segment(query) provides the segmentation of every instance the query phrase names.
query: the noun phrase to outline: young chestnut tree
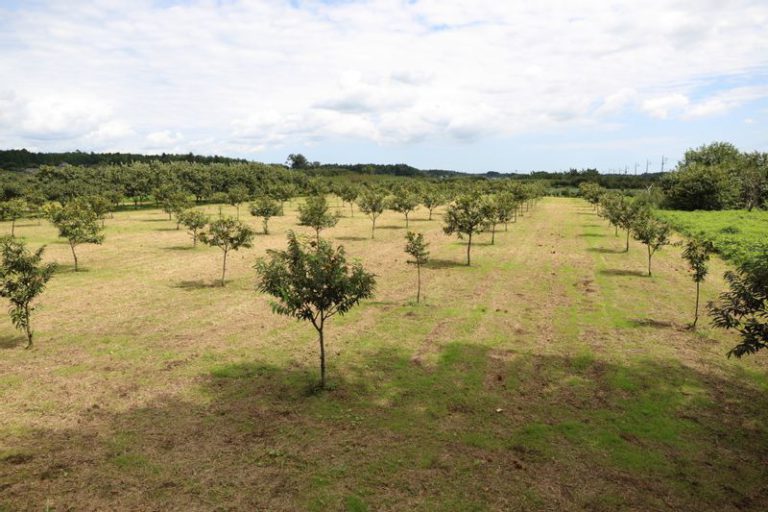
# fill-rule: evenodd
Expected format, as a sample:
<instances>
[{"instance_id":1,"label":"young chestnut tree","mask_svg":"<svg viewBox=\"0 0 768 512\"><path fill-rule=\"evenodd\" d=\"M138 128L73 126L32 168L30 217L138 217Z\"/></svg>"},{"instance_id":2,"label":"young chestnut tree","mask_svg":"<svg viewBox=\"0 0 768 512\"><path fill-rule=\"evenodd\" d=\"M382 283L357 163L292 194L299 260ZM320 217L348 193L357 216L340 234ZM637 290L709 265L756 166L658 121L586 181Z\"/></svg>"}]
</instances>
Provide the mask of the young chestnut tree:
<instances>
[{"instance_id":1,"label":"young chestnut tree","mask_svg":"<svg viewBox=\"0 0 768 512\"><path fill-rule=\"evenodd\" d=\"M708 262L710 258L710 254L714 251L714 245L709 241L697 237L688 240L682 253L682 257L685 259L689 266L693 280L696 284L696 295L694 320L691 326L694 330L699 319L700 285L708 273Z\"/></svg>"},{"instance_id":2,"label":"young chestnut tree","mask_svg":"<svg viewBox=\"0 0 768 512\"><path fill-rule=\"evenodd\" d=\"M579 192L581 196L596 208L604 191L604 190L598 183L592 182L583 182L579 184Z\"/></svg>"},{"instance_id":3,"label":"young chestnut tree","mask_svg":"<svg viewBox=\"0 0 768 512\"><path fill-rule=\"evenodd\" d=\"M624 206L625 200L623 194L615 192L609 192L602 195L599 202L599 208L598 215L606 219L615 229L615 236L618 236L619 222Z\"/></svg>"},{"instance_id":4,"label":"young chestnut tree","mask_svg":"<svg viewBox=\"0 0 768 512\"><path fill-rule=\"evenodd\" d=\"M428 220L432 220L432 216L434 209L445 203L447 198L434 186L430 186L421 194L421 201L428 210L429 213Z\"/></svg>"},{"instance_id":5,"label":"young chestnut tree","mask_svg":"<svg viewBox=\"0 0 768 512\"><path fill-rule=\"evenodd\" d=\"M247 248L251 247L255 233L250 227L231 217L222 217L211 222L207 230L200 233L199 238L202 242L210 246L219 247L223 252L223 258L221 280L221 287L225 286L225 278L228 253L233 250L236 251L242 248Z\"/></svg>"},{"instance_id":6,"label":"young chestnut tree","mask_svg":"<svg viewBox=\"0 0 768 512\"><path fill-rule=\"evenodd\" d=\"M651 263L652 257L655 253L666 245L670 244L669 236L671 232L671 228L669 224L656 218L650 212L636 217L632 225L632 233L634 238L647 246L648 260L648 276L652 276L651 267Z\"/></svg>"},{"instance_id":7,"label":"young chestnut tree","mask_svg":"<svg viewBox=\"0 0 768 512\"><path fill-rule=\"evenodd\" d=\"M90 196L85 196L87 201L101 223L101 226L104 227L106 218L108 214L114 210L114 204L110 199L103 195L92 195Z\"/></svg>"},{"instance_id":8,"label":"young chestnut tree","mask_svg":"<svg viewBox=\"0 0 768 512\"><path fill-rule=\"evenodd\" d=\"M93 210L86 198L76 198L68 202L64 206L52 205L47 210L50 221L59 230L59 236L66 239L70 246L74 261L74 270L79 271L76 247L83 244L101 244L104 238L97 214Z\"/></svg>"},{"instance_id":9,"label":"young chestnut tree","mask_svg":"<svg viewBox=\"0 0 768 512\"><path fill-rule=\"evenodd\" d=\"M384 192L376 189L364 190L358 197L357 202L359 209L372 220L371 239L374 239L375 235L375 227L377 218L382 214L385 208L385 204L386 196Z\"/></svg>"},{"instance_id":10,"label":"young chestnut tree","mask_svg":"<svg viewBox=\"0 0 768 512\"><path fill-rule=\"evenodd\" d=\"M483 207L483 203L480 196L476 194L465 194L458 197L453 203L449 205L444 216L444 224L443 231L447 234L451 234L456 233L460 240L466 235L468 239L467 246L467 266L471 265L471 248L473 235L482 232L488 228L489 222Z\"/></svg>"},{"instance_id":11,"label":"young chestnut tree","mask_svg":"<svg viewBox=\"0 0 768 512\"><path fill-rule=\"evenodd\" d=\"M360 193L357 187L347 184L343 184L339 189L337 193L341 198L344 202L349 203L350 211L350 216L353 217L354 215L354 203Z\"/></svg>"},{"instance_id":12,"label":"young chestnut tree","mask_svg":"<svg viewBox=\"0 0 768 512\"><path fill-rule=\"evenodd\" d=\"M263 218L263 232L265 235L269 235L268 223L271 217L282 215L282 208L279 202L266 196L260 196L251 204L250 213L254 216Z\"/></svg>"},{"instance_id":13,"label":"young chestnut tree","mask_svg":"<svg viewBox=\"0 0 768 512\"><path fill-rule=\"evenodd\" d=\"M624 197L623 201L615 206L618 210L616 214L616 219L618 227L626 231L625 252L629 252L629 243L634 223L638 218L650 215L650 207L645 201L637 199L631 202Z\"/></svg>"},{"instance_id":14,"label":"young chestnut tree","mask_svg":"<svg viewBox=\"0 0 768 512\"><path fill-rule=\"evenodd\" d=\"M745 355L753 354L762 349L768 347L768 245L758 255L740 264L735 271L727 271L724 276L730 290L722 293L717 303L710 303L708 307L714 326L725 329L734 329L741 334L741 342L728 352L728 357L735 356L739 358Z\"/></svg>"},{"instance_id":15,"label":"young chestnut tree","mask_svg":"<svg viewBox=\"0 0 768 512\"><path fill-rule=\"evenodd\" d=\"M506 231L508 230L508 225L515 217L517 205L514 195L509 192L500 192L494 196L493 200L496 209L497 219L499 223L503 223Z\"/></svg>"},{"instance_id":16,"label":"young chestnut tree","mask_svg":"<svg viewBox=\"0 0 768 512\"><path fill-rule=\"evenodd\" d=\"M192 209L184 210L178 214L177 218L180 224L184 225L192 236L193 242L193 246L196 246L199 234L209 222L209 217L203 211Z\"/></svg>"},{"instance_id":17,"label":"young chestnut tree","mask_svg":"<svg viewBox=\"0 0 768 512\"><path fill-rule=\"evenodd\" d=\"M311 322L317 332L320 349L320 389L326 386L326 365L324 331L327 320L336 315L343 315L362 300L373 296L375 285L375 276L365 270L360 263L347 263L343 246L335 248L325 240L300 241L293 232L289 232L287 251L268 251L268 258L261 258L254 267L259 275L259 290L276 298L271 304L272 310L276 313Z\"/></svg>"},{"instance_id":18,"label":"young chestnut tree","mask_svg":"<svg viewBox=\"0 0 768 512\"><path fill-rule=\"evenodd\" d=\"M11 237L15 237L15 227L16 221L22 218L27 212L29 208L26 200L22 198L14 198L0 203L0 214L5 221L11 221Z\"/></svg>"},{"instance_id":19,"label":"young chestnut tree","mask_svg":"<svg viewBox=\"0 0 768 512\"><path fill-rule=\"evenodd\" d=\"M296 186L290 183L282 183L280 184L271 186L268 192L268 196L280 203L280 215L284 215L284 204L286 201L290 202L297 192Z\"/></svg>"},{"instance_id":20,"label":"young chestnut tree","mask_svg":"<svg viewBox=\"0 0 768 512\"><path fill-rule=\"evenodd\" d=\"M424 241L423 234L408 231L406 235L406 241L405 252L414 258L407 263L416 265L417 271L417 305L420 301L421 277L420 268L427 263L429 258L428 243Z\"/></svg>"},{"instance_id":21,"label":"young chestnut tree","mask_svg":"<svg viewBox=\"0 0 768 512\"><path fill-rule=\"evenodd\" d=\"M319 242L321 230L335 226L338 221L338 217L330 212L325 196L318 195L316 196L311 196L307 198L305 204L299 206L299 220L298 224L302 226L308 226L314 229L316 234L316 238Z\"/></svg>"},{"instance_id":22,"label":"young chestnut tree","mask_svg":"<svg viewBox=\"0 0 768 512\"><path fill-rule=\"evenodd\" d=\"M10 302L9 314L14 325L18 329L24 331L27 339L27 349L33 345L33 333L30 322L32 309L31 302L42 293L48 281L52 276L55 269L55 264L41 262L44 246L34 252L30 252L22 241L18 241L10 237L0 238L0 251L2 251L2 262L0 262L0 296L7 298Z\"/></svg>"},{"instance_id":23,"label":"young chestnut tree","mask_svg":"<svg viewBox=\"0 0 768 512\"><path fill-rule=\"evenodd\" d=\"M249 200L250 196L249 190L244 186L240 185L236 185L227 190L227 201L230 205L235 206L236 210L236 220L239 220L239 210L240 204L244 202Z\"/></svg>"},{"instance_id":24,"label":"young chestnut tree","mask_svg":"<svg viewBox=\"0 0 768 512\"><path fill-rule=\"evenodd\" d=\"M172 220L172 215L192 206L186 193L173 185L163 185L154 190L153 195L156 201L165 213L168 214L168 220Z\"/></svg>"},{"instance_id":25,"label":"young chestnut tree","mask_svg":"<svg viewBox=\"0 0 768 512\"><path fill-rule=\"evenodd\" d=\"M214 192L211 196L211 201L217 205L218 211L218 215L220 218L223 217L223 207L228 201L228 197L227 193L223 192Z\"/></svg>"},{"instance_id":26,"label":"young chestnut tree","mask_svg":"<svg viewBox=\"0 0 768 512\"><path fill-rule=\"evenodd\" d=\"M409 215L419 206L419 197L415 194L405 189L401 189L396 191L389 201L389 208L397 212L401 213L405 216L406 230L409 226Z\"/></svg>"},{"instance_id":27,"label":"young chestnut tree","mask_svg":"<svg viewBox=\"0 0 768 512\"><path fill-rule=\"evenodd\" d=\"M500 213L497 204L493 198L486 198L482 200L482 210L484 215L488 222L488 225L491 231L491 245L495 245L495 233L497 224L501 222L500 217Z\"/></svg>"}]
</instances>

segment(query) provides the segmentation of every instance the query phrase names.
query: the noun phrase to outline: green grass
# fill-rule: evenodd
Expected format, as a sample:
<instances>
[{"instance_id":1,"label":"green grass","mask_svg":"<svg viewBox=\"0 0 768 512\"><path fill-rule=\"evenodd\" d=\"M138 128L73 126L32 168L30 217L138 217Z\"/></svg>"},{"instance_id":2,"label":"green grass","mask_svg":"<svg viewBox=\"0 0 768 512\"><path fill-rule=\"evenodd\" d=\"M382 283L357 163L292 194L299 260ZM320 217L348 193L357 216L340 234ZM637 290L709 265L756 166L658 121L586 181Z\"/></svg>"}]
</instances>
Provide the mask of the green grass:
<instances>
[{"instance_id":1,"label":"green grass","mask_svg":"<svg viewBox=\"0 0 768 512\"><path fill-rule=\"evenodd\" d=\"M232 257L231 280L224 289L207 286L217 278L220 253L206 248L176 250L190 241L153 210L125 211L108 220L105 246L84 248L82 259L89 272L56 274L35 313L36 349L23 351L9 321L0 328L0 450L0 510L80 509L119 510L490 510L767 510L764 488L768 450L768 372L762 355L739 361L725 358L734 336L702 324L696 333L686 329L694 297L678 248L668 246L654 258L654 278L642 277L646 262L643 248L633 242L629 253L623 253L623 241L580 200L548 199L496 237L494 247L478 236L471 269L463 266L463 246L440 233L440 221L415 221L440 264L423 272L424 304L413 305L415 274L405 261L401 216L387 213L375 241L366 240L370 221L360 215L343 218L328 234L378 275L378 295L327 326L329 390L317 392L318 348L313 327L272 314L268 299L255 293L252 263L268 248L283 247L285 230L295 228L294 211L272 222L273 235L256 238L256 247ZM67 248L51 244L56 234L44 225L21 227L32 243L49 243L48 258L68 262ZM723 262L716 258L702 292L706 301L722 289Z\"/></svg>"},{"instance_id":2,"label":"green grass","mask_svg":"<svg viewBox=\"0 0 768 512\"><path fill-rule=\"evenodd\" d=\"M692 212L660 210L656 213L662 218L668 221L680 232L689 236L700 236L711 241L714 245L718 253L728 260L738 263L750 257L768 244L768 211L760 210L754 210L750 212L743 210L713 211L696 211Z\"/></svg>"}]
</instances>

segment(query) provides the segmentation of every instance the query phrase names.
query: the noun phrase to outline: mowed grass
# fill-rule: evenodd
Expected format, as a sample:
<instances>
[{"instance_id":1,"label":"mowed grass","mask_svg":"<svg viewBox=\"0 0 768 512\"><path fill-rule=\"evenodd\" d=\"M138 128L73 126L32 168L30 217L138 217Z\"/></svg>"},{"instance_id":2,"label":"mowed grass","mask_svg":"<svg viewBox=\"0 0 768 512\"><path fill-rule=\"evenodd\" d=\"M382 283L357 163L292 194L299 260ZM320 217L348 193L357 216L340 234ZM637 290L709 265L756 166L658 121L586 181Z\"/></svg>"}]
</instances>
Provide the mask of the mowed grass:
<instances>
[{"instance_id":1,"label":"mowed grass","mask_svg":"<svg viewBox=\"0 0 768 512\"><path fill-rule=\"evenodd\" d=\"M762 248L768 246L768 211L760 210L696 211L690 212L661 210L656 213L669 222L679 231L689 236L700 236L711 241L714 245L718 253L728 260L737 263L749 258Z\"/></svg>"},{"instance_id":2,"label":"mowed grass","mask_svg":"<svg viewBox=\"0 0 768 512\"><path fill-rule=\"evenodd\" d=\"M269 248L284 247L286 229L309 232L295 225L295 203L271 223L271 235L257 237L255 247L232 255L226 288L215 287L222 257L218 248L191 248L191 239L158 211L126 211L108 220L105 245L82 247L80 274L64 266L51 282L34 317L36 347L28 352L8 320L0 324L0 510L426 510L768 510L768 377L764 354L740 361L725 358L735 336L703 326L696 333L685 328L692 317L693 287L677 248L666 248L654 257L654 278L645 277L645 249L635 243L625 255L622 240L581 200L545 199L488 245L489 235L478 237L471 268L463 267L464 245L442 234L438 214L432 222L421 209L410 224L430 241L433 261L423 274L426 303L414 305L415 271L406 264L403 217L388 211L379 221L375 240L369 240L370 221L358 212L324 233L378 275L377 297L331 323L328 330L330 391L311 392L318 377L318 347L312 327L271 313L268 298L256 293L253 262ZM35 245L48 243L47 258L70 264L68 249L46 223L22 222L17 231ZM717 259L703 289L705 301L720 292L725 265Z\"/></svg>"}]
</instances>

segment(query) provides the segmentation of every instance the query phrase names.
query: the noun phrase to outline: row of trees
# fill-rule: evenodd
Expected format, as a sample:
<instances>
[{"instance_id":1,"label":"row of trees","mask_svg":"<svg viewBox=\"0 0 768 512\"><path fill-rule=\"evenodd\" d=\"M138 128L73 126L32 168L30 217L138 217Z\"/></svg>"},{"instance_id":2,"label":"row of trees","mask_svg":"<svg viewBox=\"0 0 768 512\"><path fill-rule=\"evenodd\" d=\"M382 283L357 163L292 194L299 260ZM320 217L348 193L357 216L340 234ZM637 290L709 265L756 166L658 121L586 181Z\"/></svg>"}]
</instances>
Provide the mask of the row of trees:
<instances>
[{"instance_id":1,"label":"row of trees","mask_svg":"<svg viewBox=\"0 0 768 512\"><path fill-rule=\"evenodd\" d=\"M726 272L724 276L729 289L719 295L719 300L708 303L707 308L714 326L722 328L736 330L740 335L740 342L728 352L729 356L741 357L768 347L768 244L763 251L753 258L740 264L735 270ZM648 247L648 275L651 275L651 257L658 250L670 243L671 226L655 217L649 201L642 196L633 199L618 193L603 191L589 183L582 186L582 195L595 205L599 214L615 226L616 234L620 228L627 231L627 252L629 248L629 233ZM682 256L686 262L695 285L694 319L690 327L695 329L699 319L700 299L700 287L709 272L708 263L715 248L711 242L699 237L693 237L682 242L683 247Z\"/></svg>"}]
</instances>

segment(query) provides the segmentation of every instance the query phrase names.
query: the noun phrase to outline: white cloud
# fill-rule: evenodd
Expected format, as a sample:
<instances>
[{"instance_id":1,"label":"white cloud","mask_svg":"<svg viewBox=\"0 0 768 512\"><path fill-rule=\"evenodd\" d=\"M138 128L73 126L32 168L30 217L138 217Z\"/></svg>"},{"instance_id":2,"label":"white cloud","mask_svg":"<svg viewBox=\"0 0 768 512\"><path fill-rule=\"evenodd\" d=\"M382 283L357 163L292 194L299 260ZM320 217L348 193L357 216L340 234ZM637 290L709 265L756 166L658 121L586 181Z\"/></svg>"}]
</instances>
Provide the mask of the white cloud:
<instances>
[{"instance_id":1,"label":"white cloud","mask_svg":"<svg viewBox=\"0 0 768 512\"><path fill-rule=\"evenodd\" d=\"M645 100L642 104L642 109L652 116L661 119L665 119L674 114L678 114L686 109L690 103L688 97L682 94L677 93L654 97Z\"/></svg>"},{"instance_id":2,"label":"white cloud","mask_svg":"<svg viewBox=\"0 0 768 512\"><path fill-rule=\"evenodd\" d=\"M768 97L768 86L754 86L750 87L739 87L720 92L702 101L691 106L686 112L685 117L690 118L694 118L705 117L725 113L731 110L739 107L751 101Z\"/></svg>"},{"instance_id":3,"label":"white cloud","mask_svg":"<svg viewBox=\"0 0 768 512\"><path fill-rule=\"evenodd\" d=\"M178 132L174 132L170 130L164 130L162 131L152 132L145 137L149 148L157 148L172 147L184 139L183 135Z\"/></svg>"},{"instance_id":4,"label":"white cloud","mask_svg":"<svg viewBox=\"0 0 768 512\"><path fill-rule=\"evenodd\" d=\"M381 0L337 2L264 0L259 2L193 0L168 7L151 0L76 0L24 4L13 11L0 12L0 68L15 71L4 75L0 100L0 140L29 145L50 141L88 148L107 144L132 149L204 148L250 152L315 144L340 138L354 138L386 145L414 144L424 140L471 141L479 138L608 125L615 116L641 113L659 119L681 118L692 121L727 112L766 95L765 89L738 86L768 65L768 6L763 0L717 2L649 0L642 2L565 1L522 2L426 0ZM714 87L724 76L734 85ZM706 84L709 95L702 97L700 91Z\"/></svg>"}]
</instances>

